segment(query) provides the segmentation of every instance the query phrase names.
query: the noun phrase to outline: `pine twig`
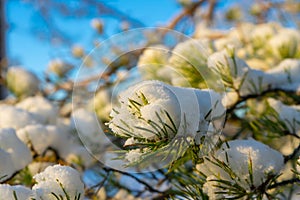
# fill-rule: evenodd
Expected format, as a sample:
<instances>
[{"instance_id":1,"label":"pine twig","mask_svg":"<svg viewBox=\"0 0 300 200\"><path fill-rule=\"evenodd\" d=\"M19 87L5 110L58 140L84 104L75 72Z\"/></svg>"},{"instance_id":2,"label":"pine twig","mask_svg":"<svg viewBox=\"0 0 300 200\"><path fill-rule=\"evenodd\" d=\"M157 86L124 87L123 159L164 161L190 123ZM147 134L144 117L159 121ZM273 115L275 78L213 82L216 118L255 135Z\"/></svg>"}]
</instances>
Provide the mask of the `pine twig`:
<instances>
[{"instance_id":1,"label":"pine twig","mask_svg":"<svg viewBox=\"0 0 300 200\"><path fill-rule=\"evenodd\" d=\"M289 184L300 183L300 179L296 178L292 178L294 179L287 180L281 181L283 182L274 183L274 184L269 186L268 189L272 189L277 187L284 186Z\"/></svg>"}]
</instances>

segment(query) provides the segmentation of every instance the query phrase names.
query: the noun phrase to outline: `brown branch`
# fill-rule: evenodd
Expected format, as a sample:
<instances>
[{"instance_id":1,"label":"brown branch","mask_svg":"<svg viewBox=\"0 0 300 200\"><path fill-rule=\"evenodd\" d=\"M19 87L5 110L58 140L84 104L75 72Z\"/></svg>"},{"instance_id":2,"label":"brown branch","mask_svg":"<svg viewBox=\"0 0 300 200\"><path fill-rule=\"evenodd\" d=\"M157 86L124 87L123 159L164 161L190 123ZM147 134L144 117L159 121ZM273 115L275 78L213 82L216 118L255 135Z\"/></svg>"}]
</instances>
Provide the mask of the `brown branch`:
<instances>
[{"instance_id":1,"label":"brown branch","mask_svg":"<svg viewBox=\"0 0 300 200\"><path fill-rule=\"evenodd\" d=\"M158 193L162 193L162 194L166 192L164 191L160 191L156 189L146 182L133 175L130 173L126 172L111 168L107 167L102 168L106 171L111 171L119 173L132 178L138 182L143 185L151 192Z\"/></svg>"},{"instance_id":2,"label":"brown branch","mask_svg":"<svg viewBox=\"0 0 300 200\"><path fill-rule=\"evenodd\" d=\"M99 182L93 185L88 188L85 189L85 194L87 197L91 197L101 189L107 181L109 179L110 175L110 171L106 171L106 174L104 178ZM98 188L95 193L94 189L97 188Z\"/></svg>"},{"instance_id":3,"label":"brown branch","mask_svg":"<svg viewBox=\"0 0 300 200\"><path fill-rule=\"evenodd\" d=\"M240 96L238 101L233 105L231 107L227 108L226 112L230 114L231 113L235 110L240 103L244 102L249 99L252 99L265 96L265 95L275 92L279 92L283 91L281 92L291 93L295 93L295 91L290 91L277 88L273 88L275 89L269 89L262 92L258 94L251 94L244 96Z\"/></svg>"},{"instance_id":4,"label":"brown branch","mask_svg":"<svg viewBox=\"0 0 300 200\"><path fill-rule=\"evenodd\" d=\"M287 163L289 160L293 159L299 154L300 150L300 143L296 149L294 149L294 150L291 154L284 157L284 163Z\"/></svg>"},{"instance_id":5,"label":"brown branch","mask_svg":"<svg viewBox=\"0 0 300 200\"><path fill-rule=\"evenodd\" d=\"M109 16L117 19L120 21L127 21L134 27L145 27L146 25L141 21L132 17L127 13L125 13L121 11L114 7L108 5L102 1L96 0L86 0L85 2L92 6L96 7L98 10L98 15L103 16Z\"/></svg>"},{"instance_id":6,"label":"brown branch","mask_svg":"<svg viewBox=\"0 0 300 200\"><path fill-rule=\"evenodd\" d=\"M110 61L106 61L107 69L106 71L100 74L96 74L81 81L67 80L64 82L55 84L54 88L50 90L45 90L41 92L46 96L57 91L61 89L67 91L65 92L70 92L72 91L74 87L85 87L92 82L102 80L106 81L105 82L103 86L109 86L107 85L113 84L109 79L112 74L116 73L116 72L120 67L124 66L129 70L134 67L135 67L139 57L143 51L144 49L145 48L141 48L130 52L132 54L128 55L125 53L120 54L118 58L115 60L111 62ZM122 56L129 56L128 60L131 60L127 63L124 63L119 60ZM46 80L51 84L51 81L46 76Z\"/></svg>"},{"instance_id":7,"label":"brown branch","mask_svg":"<svg viewBox=\"0 0 300 200\"><path fill-rule=\"evenodd\" d=\"M166 27L166 28L170 29L174 29L179 22L186 16L192 16L198 7L203 4L206 0L198 0L200 1L196 2L192 5L185 8L178 14L172 19Z\"/></svg>"},{"instance_id":8,"label":"brown branch","mask_svg":"<svg viewBox=\"0 0 300 200\"><path fill-rule=\"evenodd\" d=\"M88 86L88 84L94 81L96 81L102 79L106 79L112 74L110 73L103 73L101 74L97 74L88 78L78 82L74 82L73 80L69 80L65 82L56 84L53 89L44 89L42 92L44 96L47 96L60 90L64 90L67 92L72 92L73 88L76 87L84 87Z\"/></svg>"},{"instance_id":9,"label":"brown branch","mask_svg":"<svg viewBox=\"0 0 300 200\"><path fill-rule=\"evenodd\" d=\"M211 23L213 19L214 9L215 11L216 0L209 0L209 5L208 12L206 16L206 19L208 23Z\"/></svg>"}]
</instances>

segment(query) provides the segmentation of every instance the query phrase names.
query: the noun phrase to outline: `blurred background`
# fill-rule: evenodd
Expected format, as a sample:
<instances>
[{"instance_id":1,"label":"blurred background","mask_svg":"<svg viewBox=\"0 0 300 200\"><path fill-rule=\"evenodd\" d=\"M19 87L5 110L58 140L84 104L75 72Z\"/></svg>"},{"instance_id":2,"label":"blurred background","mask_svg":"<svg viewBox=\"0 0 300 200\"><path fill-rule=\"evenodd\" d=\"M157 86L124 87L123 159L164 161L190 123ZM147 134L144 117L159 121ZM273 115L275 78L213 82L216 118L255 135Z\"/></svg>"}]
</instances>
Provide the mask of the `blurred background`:
<instances>
[{"instance_id":1,"label":"blurred background","mask_svg":"<svg viewBox=\"0 0 300 200\"><path fill-rule=\"evenodd\" d=\"M6 55L2 54L2 58L7 56L9 65L21 65L31 70L41 76L49 61L59 57L69 62L76 62L72 53L72 48L76 47L80 47L88 52L92 50L96 42L100 42L113 35L126 29L139 27L164 25L172 16L180 10L181 7L176 0L149 1L131 0L132 1L120 0L105 1L91 0L86 1L72 0L63 1L55 0L48 1L40 0L6 0L1 0L2 6L1 16L3 25L1 31L5 38L1 43L3 49L6 49ZM102 23L103 30L96 30L97 22Z\"/></svg>"},{"instance_id":2,"label":"blurred background","mask_svg":"<svg viewBox=\"0 0 300 200\"><path fill-rule=\"evenodd\" d=\"M195 12L191 13L174 25L170 26L170 22L176 18L182 9L186 8L198 1L192 0L154 0L150 1L132 0L88 0L84 1L74 0L1 0L1 41L0 39L1 49L2 67L14 65L20 65L34 72L39 76L42 76L49 62L54 59L61 58L65 61L71 63L77 67L82 61L74 56L74 51L78 50L82 50L86 53L90 52L97 44L116 33L133 28L155 26L169 27L188 34L193 34L195 22L203 21L209 9L213 9L210 13L211 26L223 29L227 29L242 21L281 21L286 26L297 26L297 20L290 19L299 16L299 1L249 1L223 0L203 1L203 5L199 6Z\"/></svg>"}]
</instances>

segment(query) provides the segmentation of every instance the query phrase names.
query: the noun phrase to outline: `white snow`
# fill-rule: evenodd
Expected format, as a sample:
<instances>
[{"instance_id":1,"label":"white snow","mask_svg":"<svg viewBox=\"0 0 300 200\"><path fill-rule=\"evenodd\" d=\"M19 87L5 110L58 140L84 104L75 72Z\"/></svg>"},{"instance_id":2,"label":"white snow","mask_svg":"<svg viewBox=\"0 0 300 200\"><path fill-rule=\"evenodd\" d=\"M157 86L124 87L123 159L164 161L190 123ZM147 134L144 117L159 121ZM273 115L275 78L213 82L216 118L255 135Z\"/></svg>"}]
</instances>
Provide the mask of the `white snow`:
<instances>
[{"instance_id":1,"label":"white snow","mask_svg":"<svg viewBox=\"0 0 300 200\"><path fill-rule=\"evenodd\" d=\"M201 90L188 88L174 87L158 81L144 81L129 88L120 95L120 106L111 112L112 119L109 123L109 127L117 134L125 136L135 137L137 136L145 138L156 138L155 134L157 131L146 122L149 120L158 124L166 123L169 127L174 127L165 113L166 111L174 123L177 133L173 133L167 128L170 134L182 134L195 137L197 132L203 132L208 131L209 121L221 116L224 114L225 110L222 104L221 96L212 90ZM129 99L136 101L137 103L136 107L130 104ZM146 104L142 99L142 93L147 100ZM147 128L151 131L145 131L137 127ZM123 131L127 128L129 132Z\"/></svg>"},{"instance_id":2,"label":"white snow","mask_svg":"<svg viewBox=\"0 0 300 200\"><path fill-rule=\"evenodd\" d=\"M14 130L15 129L0 129L0 149L1 154L0 154L3 159L1 163L5 160L8 162L1 166L1 174L0 176L7 175L4 179L8 178L15 172L22 169L28 165L32 160L31 152L30 151L27 147L17 136Z\"/></svg>"},{"instance_id":3,"label":"white snow","mask_svg":"<svg viewBox=\"0 0 300 200\"><path fill-rule=\"evenodd\" d=\"M39 84L40 82L38 78L32 73L24 69L24 68L12 66L8 68L7 77L7 85L10 90L18 97L22 97L30 96L36 93L39 89Z\"/></svg>"},{"instance_id":4,"label":"white snow","mask_svg":"<svg viewBox=\"0 0 300 200\"><path fill-rule=\"evenodd\" d=\"M33 148L37 154L42 155L48 148L52 147L52 148L56 146L59 141L61 141L65 144L67 142L67 138L62 135L59 134L58 129L54 126L44 126L40 124L36 125L29 125L22 129L19 129L17 132L18 137L26 144L33 147Z\"/></svg>"},{"instance_id":5,"label":"white snow","mask_svg":"<svg viewBox=\"0 0 300 200\"><path fill-rule=\"evenodd\" d=\"M30 189L26 187L21 185L17 185L13 186L6 184L0 184L0 195L1 193L0 199L3 200L13 200L15 199L14 195L14 191L18 200L23 200L36 199L36 197L33 191Z\"/></svg>"},{"instance_id":6,"label":"white snow","mask_svg":"<svg viewBox=\"0 0 300 200\"><path fill-rule=\"evenodd\" d=\"M248 140L234 140L228 142L228 146L224 143L220 149L214 153L215 158L219 159L220 161L225 162L232 171L237 177L233 179L225 171L225 170L213 164L209 161L205 159L204 163L196 167L207 176L207 182L205 183L203 188L206 193L212 198L216 195L215 192L217 192L221 189L213 185L219 184L214 181L209 181L212 179L221 179L229 181L233 183L237 181L240 186L249 191L252 184L249 173L250 160L252 161L253 186L257 187L263 183L266 179L269 174L278 174L281 170L284 165L284 161L283 157L281 153L277 151L272 149L266 145L252 139ZM226 196L220 196L224 198Z\"/></svg>"},{"instance_id":7,"label":"white snow","mask_svg":"<svg viewBox=\"0 0 300 200\"><path fill-rule=\"evenodd\" d=\"M70 199L75 199L75 197L81 194L80 199L81 200L84 198L84 185L81 179L79 172L72 168L67 166L56 165L50 166L45 169L45 171L35 175L34 178L37 183L31 189L36 192L37 196L44 200L51 200L54 198L52 192L58 196L60 195L66 199L66 196L62 188L63 187L66 192L69 196Z\"/></svg>"},{"instance_id":8,"label":"white snow","mask_svg":"<svg viewBox=\"0 0 300 200\"><path fill-rule=\"evenodd\" d=\"M35 96L33 97L29 97L21 101L20 103L16 104L16 107L25 110L34 114L38 117L40 122L44 124L55 124L58 117L58 107L51 102L45 98L40 96Z\"/></svg>"},{"instance_id":9,"label":"white snow","mask_svg":"<svg viewBox=\"0 0 300 200\"><path fill-rule=\"evenodd\" d=\"M37 116L31 113L19 108L9 105L0 105L0 128L13 128L17 130L24 127L28 125L35 124L39 123L39 120Z\"/></svg>"},{"instance_id":10,"label":"white snow","mask_svg":"<svg viewBox=\"0 0 300 200\"><path fill-rule=\"evenodd\" d=\"M278 114L280 119L286 126L290 132L290 133L295 134L300 134L300 110L298 107L290 106L284 104L280 101L276 100L272 98L268 98L268 100L267 100L269 104Z\"/></svg>"}]
</instances>

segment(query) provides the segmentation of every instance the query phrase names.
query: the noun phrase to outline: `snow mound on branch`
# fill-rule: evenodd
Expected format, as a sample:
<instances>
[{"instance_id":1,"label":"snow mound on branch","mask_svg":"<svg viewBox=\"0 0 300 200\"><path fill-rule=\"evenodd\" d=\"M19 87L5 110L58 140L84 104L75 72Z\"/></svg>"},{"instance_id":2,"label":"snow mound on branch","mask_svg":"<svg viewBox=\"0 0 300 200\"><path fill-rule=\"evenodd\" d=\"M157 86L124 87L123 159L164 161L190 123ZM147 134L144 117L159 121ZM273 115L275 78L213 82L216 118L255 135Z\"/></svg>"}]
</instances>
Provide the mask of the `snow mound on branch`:
<instances>
[{"instance_id":1,"label":"snow mound on branch","mask_svg":"<svg viewBox=\"0 0 300 200\"><path fill-rule=\"evenodd\" d=\"M31 145L37 154L42 155L49 147L55 148L59 142L61 142L66 143L69 139L62 134L59 134L59 133L58 129L54 126L46 126L39 124L37 125L29 125L22 129L19 129L17 132L18 137L26 144Z\"/></svg>"},{"instance_id":2,"label":"snow mound on branch","mask_svg":"<svg viewBox=\"0 0 300 200\"><path fill-rule=\"evenodd\" d=\"M31 189L27 188L27 187L19 185L12 186L5 184L1 185L0 184L0 189L1 199L10 200L15 199L14 196L14 191L18 200L23 200L36 199L36 197Z\"/></svg>"},{"instance_id":3,"label":"snow mound on branch","mask_svg":"<svg viewBox=\"0 0 300 200\"><path fill-rule=\"evenodd\" d=\"M9 178L17 171L22 169L29 164L32 160L31 152L30 151L27 147L17 136L14 130L12 129L0 129L0 152L1 162L0 173L0 177L4 177L0 180L5 180Z\"/></svg>"},{"instance_id":4,"label":"snow mound on branch","mask_svg":"<svg viewBox=\"0 0 300 200\"><path fill-rule=\"evenodd\" d=\"M93 158L89 154L89 153L81 144L76 137L74 137L68 129L51 125L46 126L39 124L35 125L29 125L24 128L17 131L18 136L24 143L33 148L38 155L42 155L47 150L50 148L56 151L59 157L60 157L71 163L79 164L85 166L90 166L93 162Z\"/></svg>"},{"instance_id":5,"label":"snow mound on branch","mask_svg":"<svg viewBox=\"0 0 300 200\"><path fill-rule=\"evenodd\" d=\"M0 128L13 128L17 130L31 124L35 124L39 123L39 120L37 116L31 113L19 108L13 107L15 106L5 105L0 105Z\"/></svg>"},{"instance_id":6,"label":"snow mound on branch","mask_svg":"<svg viewBox=\"0 0 300 200\"><path fill-rule=\"evenodd\" d=\"M251 189L251 184L255 187L260 186L263 182L267 180L270 175L274 175L278 174L284 165L284 159L281 153L277 151L272 149L266 145L257 141L250 139L252 140L233 140L223 144L219 150L214 153L214 158L205 159L204 163L196 167L207 176L206 182L203 188L204 192L208 194L210 198L220 197L224 198L226 196L217 193L221 191L220 188L216 186L221 183L215 181L220 179L232 182L232 186L235 183L239 184L241 187L248 191ZM231 171L235 174L234 176L226 171L225 168L226 167L222 168L211 162L215 159L225 163ZM251 181L251 177L249 167L251 167L252 175L253 179Z\"/></svg>"},{"instance_id":7,"label":"snow mound on branch","mask_svg":"<svg viewBox=\"0 0 300 200\"><path fill-rule=\"evenodd\" d=\"M47 167L43 172L33 176L37 183L33 186L32 190L36 192L37 196L45 200L52 200L54 196L50 193L54 193L58 196L62 195L60 196L67 198L65 192L67 193L70 199L77 199L80 194L80 199L84 199L84 185L81 179L79 172L72 168L67 166L56 165Z\"/></svg>"},{"instance_id":8,"label":"snow mound on branch","mask_svg":"<svg viewBox=\"0 0 300 200\"><path fill-rule=\"evenodd\" d=\"M157 128L150 125L151 121L154 124L163 126L163 124L167 124L167 129L169 136L174 136L174 134L183 134L187 136L195 137L197 133L205 134L208 129L210 122L216 118L221 116L224 114L225 110L221 102L221 96L217 93L211 90L201 90L189 88L174 87L158 81L144 81L129 88L121 94L119 99L120 105L118 108L114 108L111 114L112 119L108 124L114 133L130 138L133 137L140 137L150 139L155 139L158 133ZM169 127L173 127L177 132L171 131Z\"/></svg>"},{"instance_id":9,"label":"snow mound on branch","mask_svg":"<svg viewBox=\"0 0 300 200\"><path fill-rule=\"evenodd\" d=\"M38 92L39 88L39 84L40 82L38 78L32 73L28 71L21 67L10 67L8 68L7 77L7 85L10 91L12 91L17 97L21 97L21 98L33 95Z\"/></svg>"},{"instance_id":10,"label":"snow mound on branch","mask_svg":"<svg viewBox=\"0 0 300 200\"><path fill-rule=\"evenodd\" d=\"M33 96L35 97L30 97L25 99L16 105L16 107L25 110L34 114L39 118L39 121L43 124L55 124L58 114L58 107L56 106L48 100L40 96Z\"/></svg>"},{"instance_id":11,"label":"snow mound on branch","mask_svg":"<svg viewBox=\"0 0 300 200\"><path fill-rule=\"evenodd\" d=\"M276 100L272 98L268 98L268 103L278 114L281 121L285 124L288 129L290 133L299 135L300 127L300 108L295 106L289 106L284 104L280 101Z\"/></svg>"}]
</instances>

